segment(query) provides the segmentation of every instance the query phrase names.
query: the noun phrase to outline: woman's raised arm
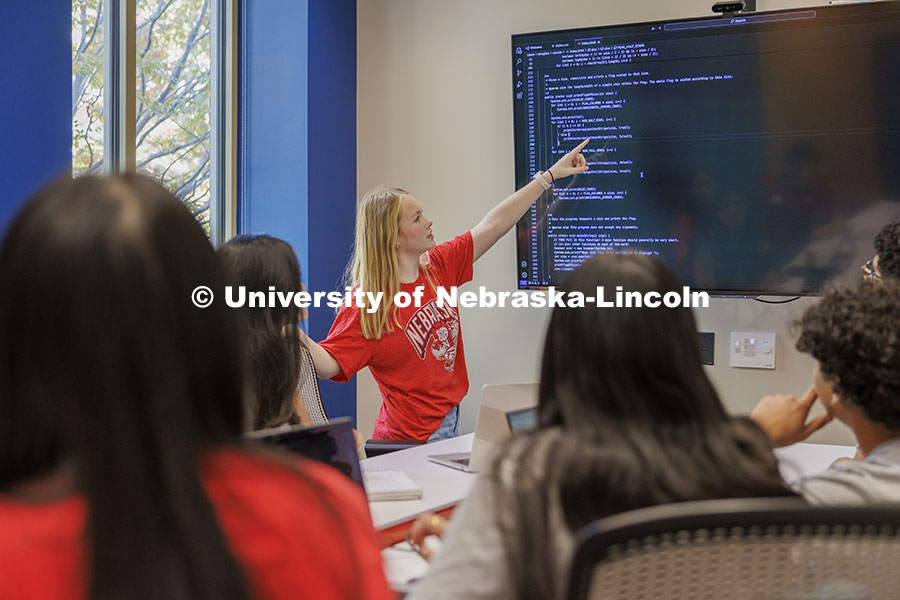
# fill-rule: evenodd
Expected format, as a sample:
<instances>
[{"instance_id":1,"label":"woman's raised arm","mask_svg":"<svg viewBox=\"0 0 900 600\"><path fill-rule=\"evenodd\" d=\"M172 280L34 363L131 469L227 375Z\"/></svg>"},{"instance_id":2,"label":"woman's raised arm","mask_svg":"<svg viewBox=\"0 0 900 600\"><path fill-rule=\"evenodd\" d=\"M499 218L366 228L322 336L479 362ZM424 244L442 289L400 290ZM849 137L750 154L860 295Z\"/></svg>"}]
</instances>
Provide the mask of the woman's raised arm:
<instances>
[{"instance_id":1,"label":"woman's raised arm","mask_svg":"<svg viewBox=\"0 0 900 600\"><path fill-rule=\"evenodd\" d=\"M541 195L546 188L534 179L494 207L471 231L473 240L474 257L475 262L496 243L503 235L507 233ZM556 180L587 170L586 160L581 152L590 140L586 139L574 149L566 154L550 168L538 176L543 177L548 186Z\"/></svg>"}]
</instances>

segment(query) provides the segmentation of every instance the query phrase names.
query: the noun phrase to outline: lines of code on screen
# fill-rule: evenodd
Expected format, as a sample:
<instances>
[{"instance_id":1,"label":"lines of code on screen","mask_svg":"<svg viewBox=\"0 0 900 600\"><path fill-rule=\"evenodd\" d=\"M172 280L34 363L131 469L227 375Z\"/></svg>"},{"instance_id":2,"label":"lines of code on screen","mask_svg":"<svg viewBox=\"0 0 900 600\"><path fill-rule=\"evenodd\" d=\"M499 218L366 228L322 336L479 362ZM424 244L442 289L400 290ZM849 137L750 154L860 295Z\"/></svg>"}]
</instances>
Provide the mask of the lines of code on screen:
<instances>
[{"instance_id":1,"label":"lines of code on screen","mask_svg":"<svg viewBox=\"0 0 900 600\"><path fill-rule=\"evenodd\" d=\"M877 11L869 7L843 7L763 13L739 19L681 21L513 36L513 97L516 132L516 176L520 187L538 170L545 169L584 138L592 138L585 150L589 172L559 182L530 209L517 227L517 277L520 287L558 286L569 272L598 251L659 255L691 286L721 292L809 293L821 288L826 280L849 271L875 233L888 213L898 213L900 133L900 36L899 3L889 1ZM849 226L860 240L837 239Z\"/></svg>"}]
</instances>

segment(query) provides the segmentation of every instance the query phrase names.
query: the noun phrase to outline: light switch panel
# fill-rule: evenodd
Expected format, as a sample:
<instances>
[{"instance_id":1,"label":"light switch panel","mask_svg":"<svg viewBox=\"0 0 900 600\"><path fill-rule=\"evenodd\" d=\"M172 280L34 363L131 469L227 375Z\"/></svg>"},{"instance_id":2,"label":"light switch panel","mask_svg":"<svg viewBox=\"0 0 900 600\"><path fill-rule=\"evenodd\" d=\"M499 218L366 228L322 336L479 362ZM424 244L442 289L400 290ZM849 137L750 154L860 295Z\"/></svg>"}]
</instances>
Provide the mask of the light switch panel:
<instances>
[{"instance_id":1,"label":"light switch panel","mask_svg":"<svg viewBox=\"0 0 900 600\"><path fill-rule=\"evenodd\" d=\"M700 345L701 352L702 364L707 365L714 365L714 352L715 336L714 332L698 332L698 336Z\"/></svg>"},{"instance_id":2,"label":"light switch panel","mask_svg":"<svg viewBox=\"0 0 900 600\"><path fill-rule=\"evenodd\" d=\"M731 332L729 354L731 367L774 369L776 356L776 334L764 332Z\"/></svg>"}]
</instances>

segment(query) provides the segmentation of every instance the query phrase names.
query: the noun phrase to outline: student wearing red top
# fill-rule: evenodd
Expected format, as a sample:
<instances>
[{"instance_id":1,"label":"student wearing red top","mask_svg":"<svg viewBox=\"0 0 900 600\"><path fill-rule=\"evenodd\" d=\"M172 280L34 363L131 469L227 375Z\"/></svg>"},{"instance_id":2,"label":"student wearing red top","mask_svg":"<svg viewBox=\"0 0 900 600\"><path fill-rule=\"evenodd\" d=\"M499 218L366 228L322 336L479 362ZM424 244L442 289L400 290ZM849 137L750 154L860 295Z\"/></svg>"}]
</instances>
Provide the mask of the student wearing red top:
<instances>
[{"instance_id":1,"label":"student wearing red top","mask_svg":"<svg viewBox=\"0 0 900 600\"><path fill-rule=\"evenodd\" d=\"M345 381L368 365L377 383L383 400L372 437L383 439L431 439L454 434L458 405L469 388L457 308L436 305L436 287L460 286L472 279L472 264L496 243L554 181L588 169L581 151L590 140L584 141L545 171L536 173L535 179L493 208L472 230L436 247L431 229L432 221L425 217L420 203L403 189L378 187L365 194L358 209L354 249L345 277L351 286L367 294L382 295L378 305L365 295L361 306L342 307L326 340L320 343L307 341L319 377ZM423 290L422 300L407 307L394 305L393 299L398 292L412 293L420 286Z\"/></svg>"},{"instance_id":2,"label":"student wearing red top","mask_svg":"<svg viewBox=\"0 0 900 600\"><path fill-rule=\"evenodd\" d=\"M234 321L223 301L202 309L192 304L192 289L204 284L220 295L224 286L221 268L200 226L174 196L144 176L65 179L38 193L15 218L0 249L0 469L0 598L149 599L390 598L364 497L352 483L330 468L243 443L240 436L245 416L243 359Z\"/></svg>"}]
</instances>

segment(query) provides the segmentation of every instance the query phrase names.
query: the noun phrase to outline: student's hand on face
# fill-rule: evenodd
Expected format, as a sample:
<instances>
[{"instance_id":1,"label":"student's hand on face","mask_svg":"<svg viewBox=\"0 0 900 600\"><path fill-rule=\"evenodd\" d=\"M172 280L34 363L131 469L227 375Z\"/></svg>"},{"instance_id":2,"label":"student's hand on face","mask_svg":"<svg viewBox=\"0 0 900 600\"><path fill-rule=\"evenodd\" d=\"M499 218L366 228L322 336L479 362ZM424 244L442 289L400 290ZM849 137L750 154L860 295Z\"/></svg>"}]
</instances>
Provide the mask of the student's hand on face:
<instances>
[{"instance_id":1,"label":"student's hand on face","mask_svg":"<svg viewBox=\"0 0 900 600\"><path fill-rule=\"evenodd\" d=\"M586 171L588 168L586 160L581 151L591 139L588 138L558 160L550 169L554 179L560 179L581 172Z\"/></svg>"},{"instance_id":2,"label":"student's hand on face","mask_svg":"<svg viewBox=\"0 0 900 600\"><path fill-rule=\"evenodd\" d=\"M832 416L826 413L807 422L810 410L817 397L816 387L810 387L801 399L795 396L778 394L764 397L757 405L751 413L751 419L764 430L776 446L780 447L803 441L813 433L832 420Z\"/></svg>"},{"instance_id":3,"label":"student's hand on face","mask_svg":"<svg viewBox=\"0 0 900 600\"><path fill-rule=\"evenodd\" d=\"M852 419L859 409L855 409L852 404L848 404L842 401L839 393L833 389L836 384L836 380L828 378L822 373L818 364L813 373L813 385L817 391L818 399L829 415L834 419L845 422Z\"/></svg>"}]
</instances>

